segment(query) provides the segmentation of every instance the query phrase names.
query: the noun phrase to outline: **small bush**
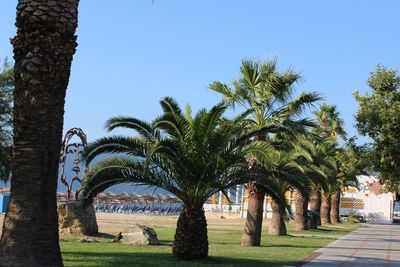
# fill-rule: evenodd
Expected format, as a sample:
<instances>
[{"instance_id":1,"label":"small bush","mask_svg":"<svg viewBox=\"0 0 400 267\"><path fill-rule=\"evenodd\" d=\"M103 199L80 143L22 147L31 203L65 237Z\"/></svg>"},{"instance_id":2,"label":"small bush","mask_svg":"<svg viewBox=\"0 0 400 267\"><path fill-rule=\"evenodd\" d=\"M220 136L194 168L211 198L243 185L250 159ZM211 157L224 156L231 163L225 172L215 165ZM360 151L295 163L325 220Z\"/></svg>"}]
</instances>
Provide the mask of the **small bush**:
<instances>
[{"instance_id":1,"label":"small bush","mask_svg":"<svg viewBox=\"0 0 400 267\"><path fill-rule=\"evenodd\" d=\"M354 210L350 210L348 214L347 222L348 221L350 223L359 223L364 222L364 220L363 216L361 216L358 212Z\"/></svg>"}]
</instances>

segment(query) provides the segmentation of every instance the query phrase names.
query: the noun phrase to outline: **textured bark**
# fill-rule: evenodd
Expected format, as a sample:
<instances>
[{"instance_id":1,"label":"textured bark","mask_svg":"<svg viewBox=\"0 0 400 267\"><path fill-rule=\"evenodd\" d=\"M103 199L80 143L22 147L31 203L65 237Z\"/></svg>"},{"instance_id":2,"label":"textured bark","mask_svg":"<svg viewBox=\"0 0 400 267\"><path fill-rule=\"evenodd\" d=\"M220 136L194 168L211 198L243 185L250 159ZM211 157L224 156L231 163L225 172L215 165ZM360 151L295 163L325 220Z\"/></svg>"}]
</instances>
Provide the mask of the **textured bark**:
<instances>
[{"instance_id":1,"label":"textured bark","mask_svg":"<svg viewBox=\"0 0 400 267\"><path fill-rule=\"evenodd\" d=\"M314 189L311 194L310 197L310 202L309 200L310 206L310 210L319 213L317 214L321 214L322 197L321 192L319 189ZM318 225L321 225L321 221L319 219Z\"/></svg>"},{"instance_id":2,"label":"textured bark","mask_svg":"<svg viewBox=\"0 0 400 267\"><path fill-rule=\"evenodd\" d=\"M4 221L1 243L1 262L3 266L63 266L59 245L56 198L58 163L61 144L65 96L70 74L70 67L76 47L76 40L75 31L77 26L78 0L59 0L55 1L39 0L33 1L19 0L17 8L17 35L13 40L15 65L14 70L15 87L14 98L14 147L13 151L11 193L9 206Z\"/></svg>"},{"instance_id":3,"label":"textured bark","mask_svg":"<svg viewBox=\"0 0 400 267\"><path fill-rule=\"evenodd\" d=\"M338 223L340 223L340 202L341 192L342 191L338 190L332 195L331 204L331 209L330 214L331 218L331 222L335 224Z\"/></svg>"},{"instance_id":4,"label":"textured bark","mask_svg":"<svg viewBox=\"0 0 400 267\"><path fill-rule=\"evenodd\" d=\"M255 246L260 246L261 238L262 225L263 219L264 201L265 193L257 183L252 183L248 185L247 189L249 193L248 200L248 205L247 216L244 230L242 235L241 242L242 245Z\"/></svg>"},{"instance_id":5,"label":"textured bark","mask_svg":"<svg viewBox=\"0 0 400 267\"><path fill-rule=\"evenodd\" d=\"M92 235L98 234L98 226L94 206L93 204L87 207L83 207L81 202L70 202L58 206L58 216L59 234L61 235L65 234Z\"/></svg>"},{"instance_id":6,"label":"textured bark","mask_svg":"<svg viewBox=\"0 0 400 267\"><path fill-rule=\"evenodd\" d=\"M208 254L208 246L207 225L204 210L189 210L185 208L180 214L178 221L175 235L172 247L173 255L179 259L186 260L200 259L207 258Z\"/></svg>"},{"instance_id":7,"label":"textured bark","mask_svg":"<svg viewBox=\"0 0 400 267\"><path fill-rule=\"evenodd\" d=\"M294 193L295 216L294 221L294 230L309 230L308 218L307 214L308 208L308 198L303 196L299 191L300 190L295 190Z\"/></svg>"},{"instance_id":8,"label":"textured bark","mask_svg":"<svg viewBox=\"0 0 400 267\"><path fill-rule=\"evenodd\" d=\"M285 216L285 207L281 207L276 201L272 200L271 204L272 210L272 216L271 223L269 229L269 234L276 236L280 236L288 234L287 233L286 225L284 220Z\"/></svg>"},{"instance_id":9,"label":"textured bark","mask_svg":"<svg viewBox=\"0 0 400 267\"><path fill-rule=\"evenodd\" d=\"M331 219L330 215L331 207L331 196L329 195L322 197L321 214L321 221L322 225L331 224Z\"/></svg>"},{"instance_id":10,"label":"textured bark","mask_svg":"<svg viewBox=\"0 0 400 267\"><path fill-rule=\"evenodd\" d=\"M316 212L320 214L321 212L321 204L322 202L321 197L321 193L319 189L315 189L311 192L310 199L310 210Z\"/></svg>"}]
</instances>

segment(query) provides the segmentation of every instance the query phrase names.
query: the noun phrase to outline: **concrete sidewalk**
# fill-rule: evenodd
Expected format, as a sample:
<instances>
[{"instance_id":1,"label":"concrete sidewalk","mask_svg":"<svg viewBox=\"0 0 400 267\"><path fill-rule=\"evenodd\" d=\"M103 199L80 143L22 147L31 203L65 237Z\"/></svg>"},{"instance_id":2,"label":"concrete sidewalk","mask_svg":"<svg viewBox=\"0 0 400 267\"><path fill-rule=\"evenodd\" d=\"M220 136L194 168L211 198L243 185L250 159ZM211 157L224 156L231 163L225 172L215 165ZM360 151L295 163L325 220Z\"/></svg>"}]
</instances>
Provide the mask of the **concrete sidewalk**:
<instances>
[{"instance_id":1,"label":"concrete sidewalk","mask_svg":"<svg viewBox=\"0 0 400 267\"><path fill-rule=\"evenodd\" d=\"M317 257L306 264L302 265L304 267L313 267L322 266L326 267L341 266L377 266L381 267L400 266L400 225L386 225L368 224L351 233L338 239L322 249L315 250Z\"/></svg>"}]
</instances>

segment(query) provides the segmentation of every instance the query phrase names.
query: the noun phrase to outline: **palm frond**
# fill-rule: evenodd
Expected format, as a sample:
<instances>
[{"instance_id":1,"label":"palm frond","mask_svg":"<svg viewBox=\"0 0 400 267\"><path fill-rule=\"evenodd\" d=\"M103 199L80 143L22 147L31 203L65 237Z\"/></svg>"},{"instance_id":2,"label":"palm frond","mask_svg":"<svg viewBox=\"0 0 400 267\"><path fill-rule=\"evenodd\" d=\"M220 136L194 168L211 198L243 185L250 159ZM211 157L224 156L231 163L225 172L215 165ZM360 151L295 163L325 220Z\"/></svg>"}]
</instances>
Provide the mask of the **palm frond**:
<instances>
[{"instance_id":1,"label":"palm frond","mask_svg":"<svg viewBox=\"0 0 400 267\"><path fill-rule=\"evenodd\" d=\"M149 143L146 139L133 137L133 138L121 136L112 136L108 137L101 138L90 144L86 147L81 156L87 167L98 155L104 155L117 154L122 153L140 157L146 157L147 151L148 151Z\"/></svg>"},{"instance_id":2,"label":"palm frond","mask_svg":"<svg viewBox=\"0 0 400 267\"><path fill-rule=\"evenodd\" d=\"M171 113L182 116L182 112L177 102L171 97L164 97L164 98L160 100L160 104L165 114L166 113Z\"/></svg>"},{"instance_id":3,"label":"palm frond","mask_svg":"<svg viewBox=\"0 0 400 267\"><path fill-rule=\"evenodd\" d=\"M145 137L151 140L155 140L155 131L151 124L145 121L141 120L132 117L120 116L116 116L118 117L113 117L106 121L105 127L107 130L109 132L117 128L126 128L131 129L137 131L140 135Z\"/></svg>"}]
</instances>

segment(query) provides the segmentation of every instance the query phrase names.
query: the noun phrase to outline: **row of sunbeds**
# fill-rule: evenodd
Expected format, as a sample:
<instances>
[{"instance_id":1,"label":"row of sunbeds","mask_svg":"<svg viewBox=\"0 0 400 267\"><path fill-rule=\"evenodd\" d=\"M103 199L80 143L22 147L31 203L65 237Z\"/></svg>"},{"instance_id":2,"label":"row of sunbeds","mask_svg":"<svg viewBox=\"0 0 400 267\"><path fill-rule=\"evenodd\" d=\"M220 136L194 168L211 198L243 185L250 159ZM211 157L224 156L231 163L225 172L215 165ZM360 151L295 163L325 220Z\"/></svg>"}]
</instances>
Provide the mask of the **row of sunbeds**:
<instances>
[{"instance_id":1,"label":"row of sunbeds","mask_svg":"<svg viewBox=\"0 0 400 267\"><path fill-rule=\"evenodd\" d=\"M180 213L182 209L182 205L177 205L173 207L168 207L146 206L134 204L115 204L99 203L95 205L95 212L114 213L127 213L125 214L134 213L144 214L159 215L176 215Z\"/></svg>"}]
</instances>

